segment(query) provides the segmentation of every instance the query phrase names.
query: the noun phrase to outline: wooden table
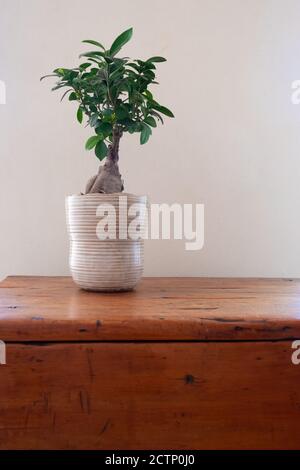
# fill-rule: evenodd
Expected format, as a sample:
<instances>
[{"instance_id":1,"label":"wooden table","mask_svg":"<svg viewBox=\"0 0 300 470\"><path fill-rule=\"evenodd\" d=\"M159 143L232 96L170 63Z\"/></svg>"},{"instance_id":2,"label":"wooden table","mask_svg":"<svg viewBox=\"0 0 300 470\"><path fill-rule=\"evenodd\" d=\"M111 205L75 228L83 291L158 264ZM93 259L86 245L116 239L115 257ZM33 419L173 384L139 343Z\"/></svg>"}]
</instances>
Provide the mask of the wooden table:
<instances>
[{"instance_id":1,"label":"wooden table","mask_svg":"<svg viewBox=\"0 0 300 470\"><path fill-rule=\"evenodd\" d=\"M75 287L70 278L58 277L8 277L0 286L0 339L7 344L7 365L0 365L0 449L203 449L300 448L300 367L291 363L292 341L300 338L300 280L289 279L145 278L134 292L115 294L99 294L82 291Z\"/></svg>"}]
</instances>

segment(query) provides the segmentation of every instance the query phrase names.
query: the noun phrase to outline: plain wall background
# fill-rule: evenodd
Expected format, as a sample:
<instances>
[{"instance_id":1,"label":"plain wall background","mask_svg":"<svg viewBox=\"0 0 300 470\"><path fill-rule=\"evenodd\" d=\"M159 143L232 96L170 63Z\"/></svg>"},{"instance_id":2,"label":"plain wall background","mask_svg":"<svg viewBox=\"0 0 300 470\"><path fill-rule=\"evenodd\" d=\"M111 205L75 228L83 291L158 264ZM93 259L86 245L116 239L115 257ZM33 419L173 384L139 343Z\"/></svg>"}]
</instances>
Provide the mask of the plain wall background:
<instances>
[{"instance_id":1,"label":"plain wall background","mask_svg":"<svg viewBox=\"0 0 300 470\"><path fill-rule=\"evenodd\" d=\"M96 158L84 150L84 142L91 132L75 121L75 103L59 103L60 92L51 93L51 80L40 83L38 78L59 66L74 67L78 62L78 54L88 49L80 40L97 39L109 46L115 36L130 26L134 26L134 37L124 50L124 55L146 58L153 55L165 55L169 61L158 66L159 82L157 98L173 110L177 117L157 129L146 146L140 147L137 136L126 136L121 143L120 167L128 192L148 194L152 202L205 203L205 247L199 252L185 252L183 241L148 241L146 245L145 275L280 276L300 276L300 106L291 104L291 82L300 78L300 1L293 0L109 0L0 0L0 77L7 85L7 104L0 107L0 278L12 274L62 275L68 273L68 241L65 225L64 196L83 190L88 177L96 172L98 165Z\"/></svg>"}]
</instances>

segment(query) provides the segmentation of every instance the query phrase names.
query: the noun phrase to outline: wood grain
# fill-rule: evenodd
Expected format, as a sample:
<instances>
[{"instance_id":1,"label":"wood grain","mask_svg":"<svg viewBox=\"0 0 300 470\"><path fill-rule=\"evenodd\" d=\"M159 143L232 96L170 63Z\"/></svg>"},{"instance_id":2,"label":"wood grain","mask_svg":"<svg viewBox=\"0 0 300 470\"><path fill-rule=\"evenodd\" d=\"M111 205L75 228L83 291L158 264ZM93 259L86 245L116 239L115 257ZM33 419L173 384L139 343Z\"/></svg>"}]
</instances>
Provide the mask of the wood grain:
<instances>
[{"instance_id":1,"label":"wood grain","mask_svg":"<svg viewBox=\"0 0 300 470\"><path fill-rule=\"evenodd\" d=\"M77 344L30 345L8 344L8 365L0 367L0 449L254 449L300 449L300 376L299 367L292 365L290 342L279 342L243 343L175 343L157 344L153 343Z\"/></svg>"},{"instance_id":2,"label":"wood grain","mask_svg":"<svg viewBox=\"0 0 300 470\"><path fill-rule=\"evenodd\" d=\"M106 294L88 292L78 289L69 277L8 277L0 286L0 339L7 341L67 341L164 340L168 341L185 340L273 340L289 338L300 338L300 281L294 279L153 278L144 278L134 292Z\"/></svg>"}]
</instances>

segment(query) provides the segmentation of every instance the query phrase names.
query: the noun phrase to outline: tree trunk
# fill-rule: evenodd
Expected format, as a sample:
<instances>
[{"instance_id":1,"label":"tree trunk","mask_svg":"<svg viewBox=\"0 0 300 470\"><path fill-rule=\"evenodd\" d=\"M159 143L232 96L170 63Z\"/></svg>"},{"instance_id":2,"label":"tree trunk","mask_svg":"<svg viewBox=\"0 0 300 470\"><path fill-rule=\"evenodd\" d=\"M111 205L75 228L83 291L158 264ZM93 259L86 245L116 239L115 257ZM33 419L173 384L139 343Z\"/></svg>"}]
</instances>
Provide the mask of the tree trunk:
<instances>
[{"instance_id":1,"label":"tree trunk","mask_svg":"<svg viewBox=\"0 0 300 470\"><path fill-rule=\"evenodd\" d=\"M113 137L112 142L109 146L105 164L100 166L99 169L98 174L94 176L88 181L85 194L94 193L113 193L122 192L124 188L123 183L119 169L118 165L119 155L119 143L122 136L122 130L117 125L113 130Z\"/></svg>"}]
</instances>

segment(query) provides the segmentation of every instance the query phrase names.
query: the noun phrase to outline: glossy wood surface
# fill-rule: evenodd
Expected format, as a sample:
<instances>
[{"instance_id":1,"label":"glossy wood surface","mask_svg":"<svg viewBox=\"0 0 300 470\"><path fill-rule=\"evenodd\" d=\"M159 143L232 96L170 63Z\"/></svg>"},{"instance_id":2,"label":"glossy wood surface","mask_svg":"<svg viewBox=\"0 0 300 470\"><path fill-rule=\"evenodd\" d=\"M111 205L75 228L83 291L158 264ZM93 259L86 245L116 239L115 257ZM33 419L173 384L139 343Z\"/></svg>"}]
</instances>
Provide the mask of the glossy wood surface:
<instances>
[{"instance_id":1,"label":"glossy wood surface","mask_svg":"<svg viewBox=\"0 0 300 470\"><path fill-rule=\"evenodd\" d=\"M99 341L166 340L170 341L195 340L268 340L300 338L300 280L292 279L154 278L144 278L133 292L106 294L88 292L78 289L69 277L8 277L0 286L0 339L7 341Z\"/></svg>"}]
</instances>

